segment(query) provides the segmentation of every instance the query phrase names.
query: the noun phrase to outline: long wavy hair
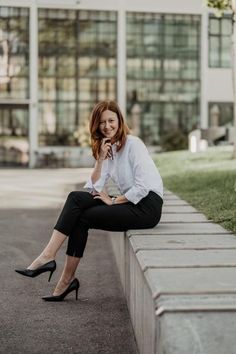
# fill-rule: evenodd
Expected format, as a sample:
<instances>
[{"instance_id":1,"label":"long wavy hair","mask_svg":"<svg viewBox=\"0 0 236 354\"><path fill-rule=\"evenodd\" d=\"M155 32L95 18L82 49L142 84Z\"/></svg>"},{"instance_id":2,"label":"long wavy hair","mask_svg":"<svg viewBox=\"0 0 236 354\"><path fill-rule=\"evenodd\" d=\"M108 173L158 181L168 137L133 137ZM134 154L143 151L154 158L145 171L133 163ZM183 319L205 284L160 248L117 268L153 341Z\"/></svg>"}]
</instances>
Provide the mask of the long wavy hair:
<instances>
[{"instance_id":1,"label":"long wavy hair","mask_svg":"<svg viewBox=\"0 0 236 354\"><path fill-rule=\"evenodd\" d=\"M99 157L100 149L102 141L104 137L99 128L101 116L104 111L109 110L117 114L119 125L118 130L114 138L117 145L117 152L121 149L125 143L126 138L127 134L130 134L130 131L125 121L117 102L113 101L105 100L106 101L101 101L96 104L91 112L89 130L90 128L92 152L96 161Z\"/></svg>"}]
</instances>

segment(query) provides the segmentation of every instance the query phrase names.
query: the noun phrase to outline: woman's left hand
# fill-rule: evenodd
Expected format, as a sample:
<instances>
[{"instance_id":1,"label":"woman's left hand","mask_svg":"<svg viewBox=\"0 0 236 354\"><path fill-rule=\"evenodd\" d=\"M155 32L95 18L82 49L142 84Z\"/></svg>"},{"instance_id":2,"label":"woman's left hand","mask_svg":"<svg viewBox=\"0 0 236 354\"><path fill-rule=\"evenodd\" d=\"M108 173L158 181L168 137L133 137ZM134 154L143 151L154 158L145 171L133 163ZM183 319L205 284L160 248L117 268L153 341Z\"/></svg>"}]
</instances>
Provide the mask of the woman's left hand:
<instances>
[{"instance_id":1,"label":"woman's left hand","mask_svg":"<svg viewBox=\"0 0 236 354\"><path fill-rule=\"evenodd\" d=\"M109 195L104 192L97 192L94 197L94 199L98 199L102 200L105 204L110 205L112 205L112 200L109 196Z\"/></svg>"}]
</instances>

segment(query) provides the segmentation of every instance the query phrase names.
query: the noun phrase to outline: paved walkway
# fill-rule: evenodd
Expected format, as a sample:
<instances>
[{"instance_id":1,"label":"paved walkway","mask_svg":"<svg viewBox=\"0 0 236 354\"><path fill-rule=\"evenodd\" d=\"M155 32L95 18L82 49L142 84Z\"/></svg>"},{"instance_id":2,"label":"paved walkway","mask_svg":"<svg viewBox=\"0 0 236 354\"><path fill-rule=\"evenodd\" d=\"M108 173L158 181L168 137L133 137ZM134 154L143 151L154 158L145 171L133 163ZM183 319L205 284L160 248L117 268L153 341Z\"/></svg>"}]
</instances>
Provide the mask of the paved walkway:
<instances>
[{"instance_id":1,"label":"paved walkway","mask_svg":"<svg viewBox=\"0 0 236 354\"><path fill-rule=\"evenodd\" d=\"M83 182L89 174L90 169L32 170L5 169L1 170L0 181L0 270L1 292L0 299L0 353L9 354L58 353L98 354L115 353L136 354L137 350L129 315L115 264L114 257L106 233L99 231L94 231L90 234L84 257L78 269L78 274L81 284L78 302L71 293L63 303L46 303L41 300L41 296L50 294L56 283L63 265L66 244L57 257L58 269L53 275L51 283L47 283L48 275L44 274L34 279L22 277L14 272L14 268L28 265L41 250L48 238L67 193L76 184Z\"/></svg>"}]
</instances>

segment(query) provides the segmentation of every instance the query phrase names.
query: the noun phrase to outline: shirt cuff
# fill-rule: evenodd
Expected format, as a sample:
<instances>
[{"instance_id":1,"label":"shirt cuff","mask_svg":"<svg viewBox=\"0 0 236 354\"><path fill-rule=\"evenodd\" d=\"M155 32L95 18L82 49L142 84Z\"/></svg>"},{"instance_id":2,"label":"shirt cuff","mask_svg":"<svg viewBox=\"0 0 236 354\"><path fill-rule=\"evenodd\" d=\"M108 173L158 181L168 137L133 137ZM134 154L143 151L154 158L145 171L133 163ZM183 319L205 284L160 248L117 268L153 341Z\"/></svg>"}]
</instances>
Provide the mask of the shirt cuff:
<instances>
[{"instance_id":1,"label":"shirt cuff","mask_svg":"<svg viewBox=\"0 0 236 354\"><path fill-rule=\"evenodd\" d=\"M83 188L87 189L90 193L95 192L101 192L103 190L104 184L104 183L101 178L93 184L90 176L87 182L84 186Z\"/></svg>"},{"instance_id":2,"label":"shirt cuff","mask_svg":"<svg viewBox=\"0 0 236 354\"><path fill-rule=\"evenodd\" d=\"M128 200L134 204L136 204L143 198L148 195L148 189L142 189L142 190L135 188L136 189L132 188L131 189L127 191L124 195Z\"/></svg>"}]
</instances>

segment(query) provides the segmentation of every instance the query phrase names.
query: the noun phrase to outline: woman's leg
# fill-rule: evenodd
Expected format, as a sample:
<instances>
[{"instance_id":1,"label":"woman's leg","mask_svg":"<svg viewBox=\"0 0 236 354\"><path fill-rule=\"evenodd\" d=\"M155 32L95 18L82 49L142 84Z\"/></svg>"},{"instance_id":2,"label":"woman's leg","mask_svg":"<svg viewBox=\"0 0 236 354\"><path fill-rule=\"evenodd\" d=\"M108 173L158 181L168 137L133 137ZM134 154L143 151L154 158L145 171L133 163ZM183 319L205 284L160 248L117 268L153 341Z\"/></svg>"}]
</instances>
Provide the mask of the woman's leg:
<instances>
[{"instance_id":1,"label":"woman's leg","mask_svg":"<svg viewBox=\"0 0 236 354\"><path fill-rule=\"evenodd\" d=\"M83 253L86 246L88 231L89 228L100 229L110 231L125 231L129 229L150 228L155 226L160 220L162 208L162 200L160 197L150 194L136 205L130 203L110 206L106 205L99 205L86 209L79 219L77 226L72 231L68 240L67 254L64 269L60 279L54 291L53 295L60 295L68 286L73 279L80 260L83 256Z\"/></svg>"},{"instance_id":2,"label":"woman's leg","mask_svg":"<svg viewBox=\"0 0 236 354\"><path fill-rule=\"evenodd\" d=\"M97 205L102 204L102 202L93 198L93 197L90 193L82 191L74 191L69 194L62 210L59 216L54 230L50 239L48 243L44 249L38 257L32 262L28 268L33 270L42 265L54 259L58 251L65 240L70 234L83 211L90 207Z\"/></svg>"},{"instance_id":3,"label":"woman's leg","mask_svg":"<svg viewBox=\"0 0 236 354\"><path fill-rule=\"evenodd\" d=\"M125 204L105 205L105 204L92 207L84 211L79 220L76 226L72 231L68 240L67 255L81 258L85 249L88 235L88 231L90 228L111 231L125 231L131 229L140 229L151 228L158 224L161 218L162 206L163 202L161 198L153 192L150 192L148 196L144 198L136 205L130 202Z\"/></svg>"},{"instance_id":4,"label":"woman's leg","mask_svg":"<svg viewBox=\"0 0 236 354\"><path fill-rule=\"evenodd\" d=\"M68 286L75 277L75 273L80 260L80 258L71 256L66 256L66 258L63 271L61 276L53 293L54 296L61 295L59 294L63 293Z\"/></svg>"},{"instance_id":5,"label":"woman's leg","mask_svg":"<svg viewBox=\"0 0 236 354\"><path fill-rule=\"evenodd\" d=\"M57 253L63 243L67 237L67 236L58 231L54 229L51 237L48 243L39 256L32 262L28 268L29 269L35 269L40 266L50 261L55 259Z\"/></svg>"}]
</instances>

